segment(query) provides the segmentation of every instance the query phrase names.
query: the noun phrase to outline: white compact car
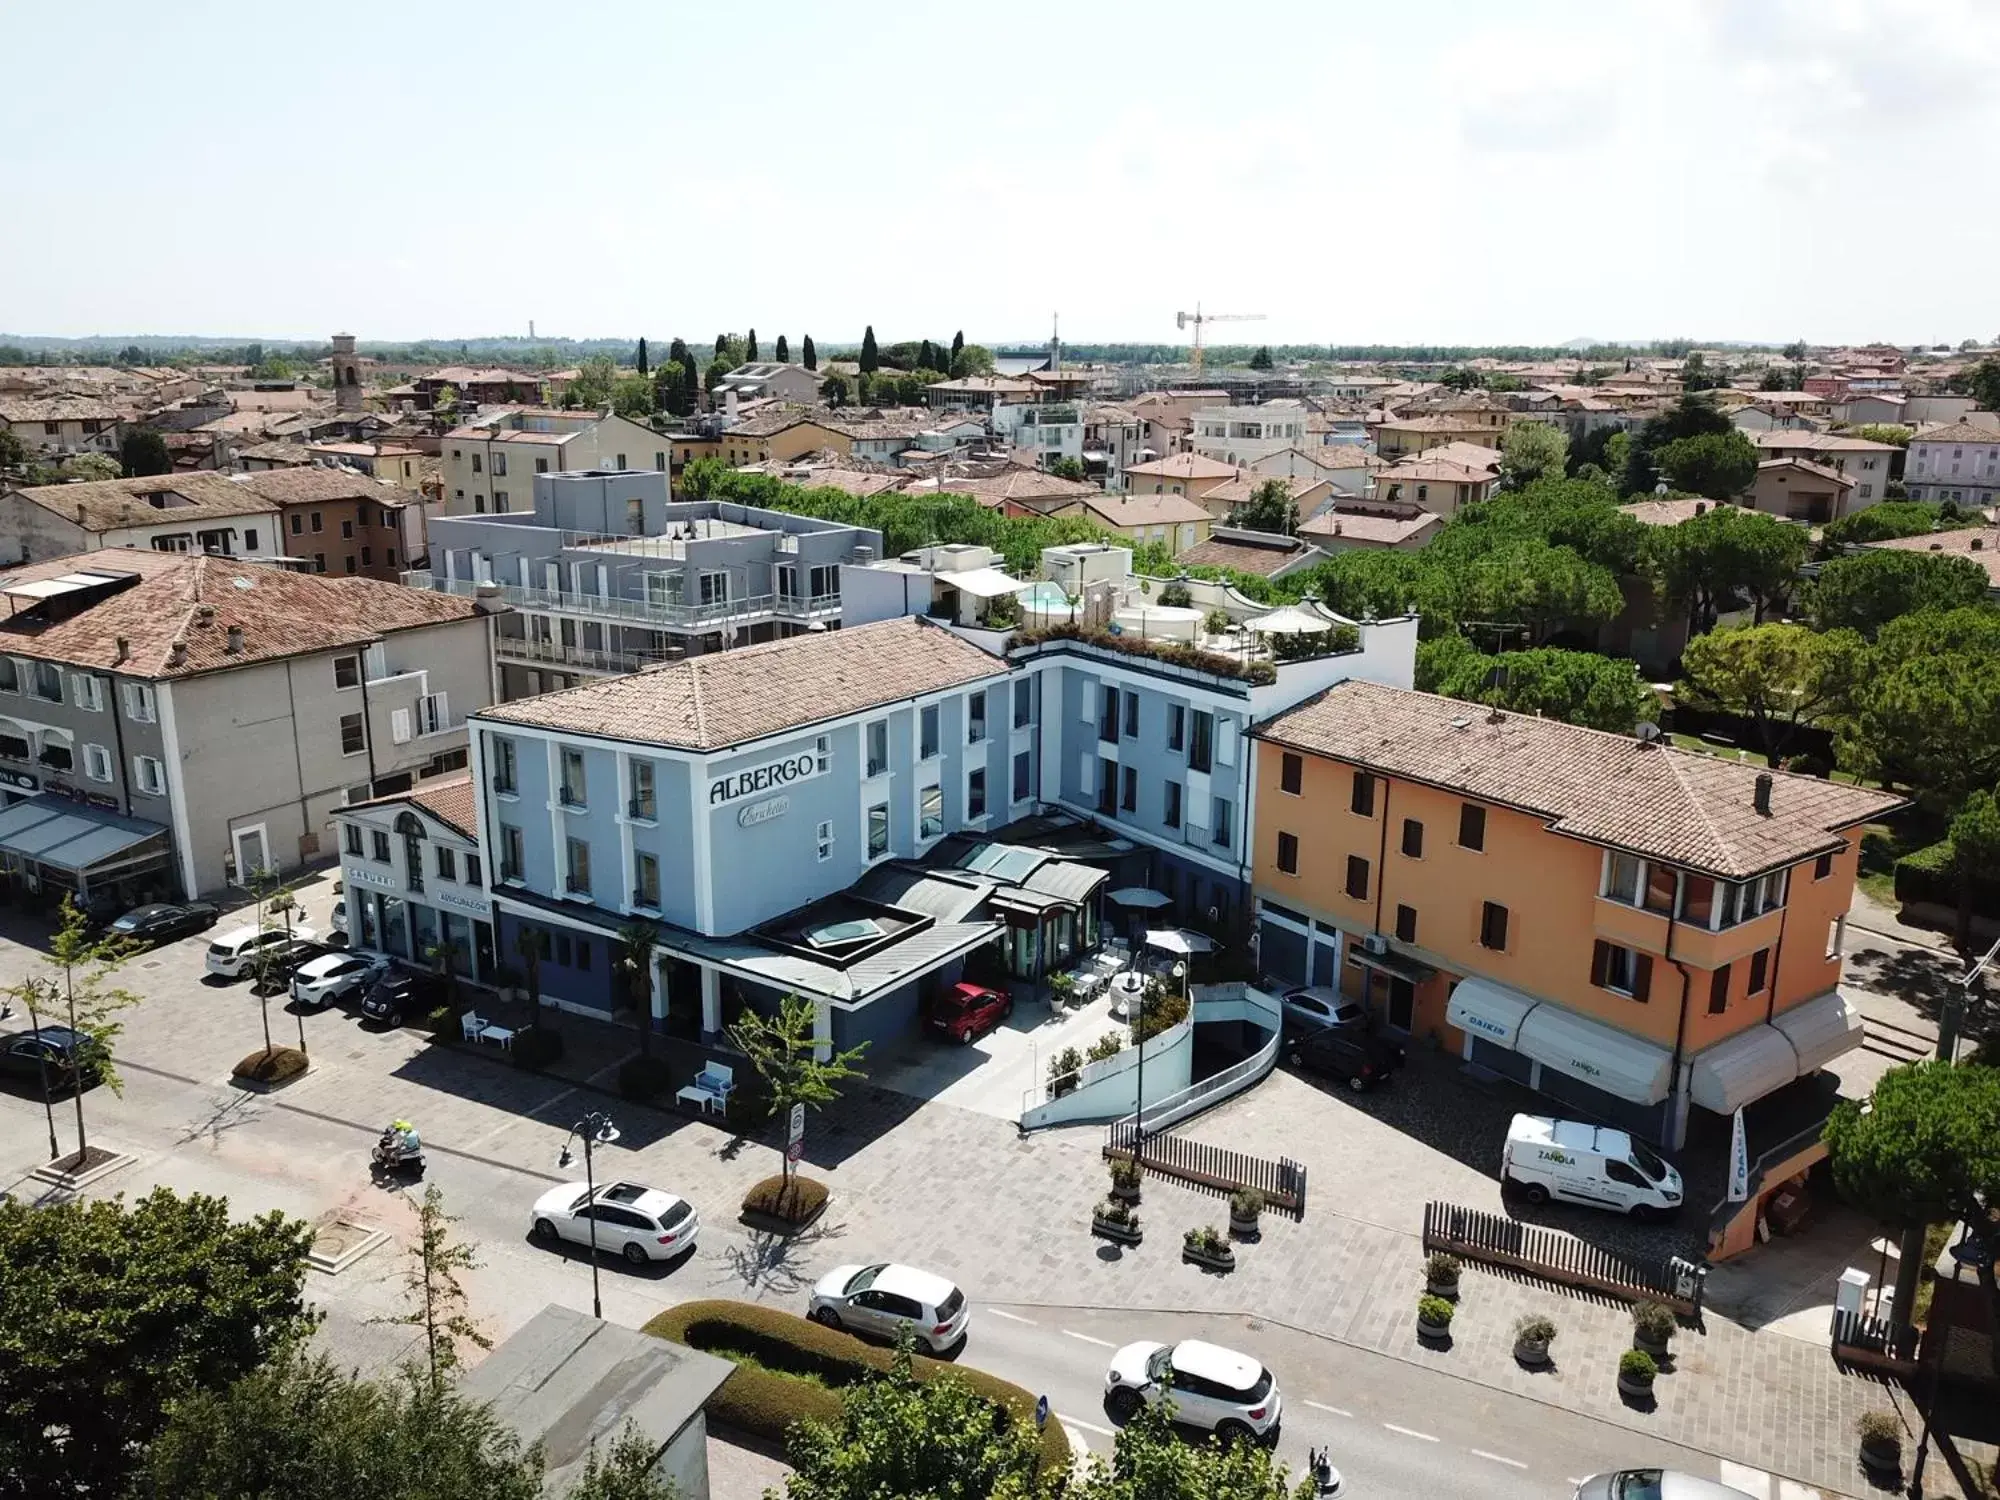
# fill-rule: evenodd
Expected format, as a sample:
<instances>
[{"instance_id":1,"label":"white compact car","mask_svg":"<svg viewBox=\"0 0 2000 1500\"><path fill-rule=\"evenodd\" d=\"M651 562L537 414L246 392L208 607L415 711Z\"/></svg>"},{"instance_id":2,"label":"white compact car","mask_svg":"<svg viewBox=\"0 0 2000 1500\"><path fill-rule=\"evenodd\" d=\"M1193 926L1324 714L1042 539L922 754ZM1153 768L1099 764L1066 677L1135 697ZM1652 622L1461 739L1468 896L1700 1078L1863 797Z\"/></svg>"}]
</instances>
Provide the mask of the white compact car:
<instances>
[{"instance_id":1,"label":"white compact car","mask_svg":"<svg viewBox=\"0 0 2000 1500\"><path fill-rule=\"evenodd\" d=\"M1625 1131L1573 1121L1518 1114L1512 1118L1503 1150L1501 1173L1503 1185L1521 1192L1532 1203L1541 1204L1552 1198L1628 1213L1637 1220L1677 1214L1683 1202L1683 1182L1677 1170Z\"/></svg>"},{"instance_id":2,"label":"white compact car","mask_svg":"<svg viewBox=\"0 0 2000 1500\"><path fill-rule=\"evenodd\" d=\"M1106 1404L1114 1418L1122 1423L1137 1413L1142 1403L1172 1402L1176 1423L1213 1432L1226 1440L1254 1439L1271 1445L1277 1441L1281 1417L1281 1396L1274 1376L1257 1361L1244 1354L1198 1340L1185 1340L1173 1345L1147 1341L1132 1343L1114 1353L1106 1378Z\"/></svg>"},{"instance_id":3,"label":"white compact car","mask_svg":"<svg viewBox=\"0 0 2000 1500\"><path fill-rule=\"evenodd\" d=\"M543 1194L534 1205L531 1227L532 1236L545 1243L567 1242L587 1246L592 1243L594 1225L596 1248L616 1252L635 1265L674 1259L695 1249L700 1220L690 1204L675 1195L630 1182L614 1182L597 1187L594 1197L583 1182L560 1186Z\"/></svg>"},{"instance_id":4,"label":"white compact car","mask_svg":"<svg viewBox=\"0 0 2000 1500\"><path fill-rule=\"evenodd\" d=\"M320 1008L339 1000L360 995L388 967L388 959L372 954L337 952L315 958L300 968L293 976L290 989L292 998L301 1005Z\"/></svg>"},{"instance_id":5,"label":"white compact car","mask_svg":"<svg viewBox=\"0 0 2000 1500\"><path fill-rule=\"evenodd\" d=\"M824 1326L894 1340L905 1323L911 1325L917 1344L934 1353L948 1349L967 1335L970 1311L962 1292L947 1279L893 1262L866 1266L850 1265L836 1268L814 1284L807 1315Z\"/></svg>"},{"instance_id":6,"label":"white compact car","mask_svg":"<svg viewBox=\"0 0 2000 1500\"><path fill-rule=\"evenodd\" d=\"M263 948L314 941L318 935L312 927L295 924L288 933L283 926L266 927L243 926L232 929L212 939L204 962L209 973L234 979L250 971Z\"/></svg>"}]
</instances>

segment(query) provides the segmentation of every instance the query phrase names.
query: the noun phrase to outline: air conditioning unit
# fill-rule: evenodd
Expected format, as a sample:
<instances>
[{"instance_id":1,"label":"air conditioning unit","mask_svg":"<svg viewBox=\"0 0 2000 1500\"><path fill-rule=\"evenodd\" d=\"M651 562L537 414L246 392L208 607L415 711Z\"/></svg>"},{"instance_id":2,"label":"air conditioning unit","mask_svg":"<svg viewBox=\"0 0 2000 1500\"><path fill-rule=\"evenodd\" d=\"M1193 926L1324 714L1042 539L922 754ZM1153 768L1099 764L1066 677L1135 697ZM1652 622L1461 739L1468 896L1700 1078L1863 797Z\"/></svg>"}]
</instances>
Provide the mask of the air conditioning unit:
<instances>
[{"instance_id":1,"label":"air conditioning unit","mask_svg":"<svg viewBox=\"0 0 2000 1500\"><path fill-rule=\"evenodd\" d=\"M1390 948L1387 938L1380 934L1371 933L1364 936L1362 941L1363 951L1371 955L1380 956L1388 955Z\"/></svg>"}]
</instances>

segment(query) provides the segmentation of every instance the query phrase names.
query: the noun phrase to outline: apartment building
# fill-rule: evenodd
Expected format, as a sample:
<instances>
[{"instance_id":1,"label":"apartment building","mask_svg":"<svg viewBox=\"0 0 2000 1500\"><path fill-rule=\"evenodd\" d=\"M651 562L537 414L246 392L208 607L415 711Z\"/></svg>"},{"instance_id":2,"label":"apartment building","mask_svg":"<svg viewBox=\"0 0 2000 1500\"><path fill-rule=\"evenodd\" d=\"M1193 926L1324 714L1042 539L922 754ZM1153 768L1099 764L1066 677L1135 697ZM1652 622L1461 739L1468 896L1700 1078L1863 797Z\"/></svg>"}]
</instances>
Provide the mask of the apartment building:
<instances>
[{"instance_id":1,"label":"apartment building","mask_svg":"<svg viewBox=\"0 0 2000 1500\"><path fill-rule=\"evenodd\" d=\"M1303 447L1311 441L1306 430L1309 414L1301 402L1282 400L1263 405L1202 407L1193 411L1188 443L1193 451L1232 466L1248 466L1287 449Z\"/></svg>"},{"instance_id":2,"label":"apartment building","mask_svg":"<svg viewBox=\"0 0 2000 1500\"><path fill-rule=\"evenodd\" d=\"M13 804L0 811L0 865L31 890L57 885L86 895L209 894L239 883L253 869L289 871L318 856L329 816L344 802L402 789L465 765L465 713L491 701L491 622L483 606L361 578L310 576L223 556L117 548L37 563L0 575L11 609L0 625L0 779Z\"/></svg>"},{"instance_id":3,"label":"apartment building","mask_svg":"<svg viewBox=\"0 0 2000 1500\"><path fill-rule=\"evenodd\" d=\"M481 414L447 432L441 442L440 461L443 507L445 515L502 514L527 508L535 475L565 471L650 469L663 473L669 469L670 443L666 437L614 413L509 406Z\"/></svg>"},{"instance_id":4,"label":"apartment building","mask_svg":"<svg viewBox=\"0 0 2000 1500\"><path fill-rule=\"evenodd\" d=\"M2000 428L1977 425L1967 420L1919 432L1908 445L1904 474L1910 500L1948 501L1983 507L2000 502Z\"/></svg>"},{"instance_id":5,"label":"apartment building","mask_svg":"<svg viewBox=\"0 0 2000 1500\"><path fill-rule=\"evenodd\" d=\"M442 953L451 971L470 980L491 982L508 957L497 948L483 852L478 841L478 799L469 771L420 782L406 791L350 803L333 816L349 919L349 942L352 949L380 953L427 967Z\"/></svg>"},{"instance_id":6,"label":"apartment building","mask_svg":"<svg viewBox=\"0 0 2000 1500\"><path fill-rule=\"evenodd\" d=\"M396 581L411 565L413 547L420 546L423 530L421 497L395 483L354 470L314 466L247 472L229 481L277 508L279 528L274 550L312 573Z\"/></svg>"},{"instance_id":7,"label":"apartment building","mask_svg":"<svg viewBox=\"0 0 2000 1500\"><path fill-rule=\"evenodd\" d=\"M1254 730L1255 878L1262 968L1295 981L1339 986L1391 1030L1436 1038L1451 1053L1550 1096L1553 1108L1611 1122L1678 1148L1696 1110L1723 1117L1811 1074L1861 1043L1861 1017L1841 995L1841 937L1855 882L1861 825L1902 803L1879 790L1760 770L1743 763L1358 680L1339 685Z\"/></svg>"},{"instance_id":8,"label":"apartment building","mask_svg":"<svg viewBox=\"0 0 2000 1500\"><path fill-rule=\"evenodd\" d=\"M62 457L83 453L117 454L125 417L120 408L96 397L76 395L40 395L0 400L0 426L4 426L31 455Z\"/></svg>"},{"instance_id":9,"label":"apartment building","mask_svg":"<svg viewBox=\"0 0 2000 1500\"><path fill-rule=\"evenodd\" d=\"M1761 460L1794 459L1812 463L1841 475L1854 484L1847 501L1847 514L1866 508L1884 499L1898 452L1895 446L1842 434L1776 429L1752 434Z\"/></svg>"},{"instance_id":10,"label":"apartment building","mask_svg":"<svg viewBox=\"0 0 2000 1500\"><path fill-rule=\"evenodd\" d=\"M192 472L149 477L17 488L0 495L0 552L8 561L33 561L112 548L273 556L282 551L278 506L255 491L218 473Z\"/></svg>"}]
</instances>

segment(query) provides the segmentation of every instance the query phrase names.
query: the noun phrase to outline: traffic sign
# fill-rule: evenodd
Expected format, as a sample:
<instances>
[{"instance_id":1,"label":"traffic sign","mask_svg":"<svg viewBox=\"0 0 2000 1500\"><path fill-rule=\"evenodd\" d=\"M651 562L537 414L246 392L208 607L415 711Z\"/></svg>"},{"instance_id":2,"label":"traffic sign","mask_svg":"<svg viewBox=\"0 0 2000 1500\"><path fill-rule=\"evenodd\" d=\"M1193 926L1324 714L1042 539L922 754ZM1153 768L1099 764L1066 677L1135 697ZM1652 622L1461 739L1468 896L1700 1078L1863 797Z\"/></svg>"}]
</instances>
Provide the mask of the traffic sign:
<instances>
[{"instance_id":1,"label":"traffic sign","mask_svg":"<svg viewBox=\"0 0 2000 1500\"><path fill-rule=\"evenodd\" d=\"M1048 1395L1044 1394L1038 1397L1035 1410L1035 1419L1038 1430L1045 1427L1050 1413L1050 1404Z\"/></svg>"},{"instance_id":2,"label":"traffic sign","mask_svg":"<svg viewBox=\"0 0 2000 1500\"><path fill-rule=\"evenodd\" d=\"M793 1160L797 1160L796 1151L803 1141L805 1132L805 1107L803 1103L795 1103L792 1107L789 1119L788 1148Z\"/></svg>"},{"instance_id":3,"label":"traffic sign","mask_svg":"<svg viewBox=\"0 0 2000 1500\"><path fill-rule=\"evenodd\" d=\"M787 1145L786 1160L791 1163L796 1164L802 1159L803 1151L803 1141L794 1141Z\"/></svg>"}]
</instances>

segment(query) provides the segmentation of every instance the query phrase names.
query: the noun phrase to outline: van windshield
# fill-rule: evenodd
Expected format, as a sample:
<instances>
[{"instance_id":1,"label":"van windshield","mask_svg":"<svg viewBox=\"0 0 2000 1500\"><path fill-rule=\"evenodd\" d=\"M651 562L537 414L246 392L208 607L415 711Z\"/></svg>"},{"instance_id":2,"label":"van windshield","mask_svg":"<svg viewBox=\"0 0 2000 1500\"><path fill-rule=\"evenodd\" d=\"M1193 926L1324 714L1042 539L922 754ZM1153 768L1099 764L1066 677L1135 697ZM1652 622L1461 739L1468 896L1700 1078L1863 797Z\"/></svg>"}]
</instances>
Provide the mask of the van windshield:
<instances>
[{"instance_id":1,"label":"van windshield","mask_svg":"<svg viewBox=\"0 0 2000 1500\"><path fill-rule=\"evenodd\" d=\"M1664 1181L1669 1170L1665 1162L1645 1146L1635 1140L1631 1144L1633 1163L1655 1183Z\"/></svg>"}]
</instances>

